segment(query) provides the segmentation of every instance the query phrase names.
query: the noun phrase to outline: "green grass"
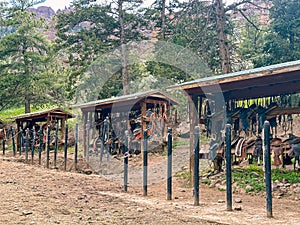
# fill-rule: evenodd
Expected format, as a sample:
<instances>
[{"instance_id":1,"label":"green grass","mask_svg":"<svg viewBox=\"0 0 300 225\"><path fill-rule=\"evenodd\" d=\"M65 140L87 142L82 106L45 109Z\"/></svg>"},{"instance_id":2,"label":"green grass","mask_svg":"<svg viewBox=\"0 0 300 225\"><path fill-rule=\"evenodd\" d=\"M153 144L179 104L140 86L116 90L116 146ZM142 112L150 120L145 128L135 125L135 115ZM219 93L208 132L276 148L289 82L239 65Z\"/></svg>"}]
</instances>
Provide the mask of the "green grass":
<instances>
[{"instance_id":1,"label":"green grass","mask_svg":"<svg viewBox=\"0 0 300 225\"><path fill-rule=\"evenodd\" d=\"M211 184L211 180L209 179L203 179L201 182L205 184L210 185Z\"/></svg>"},{"instance_id":2,"label":"green grass","mask_svg":"<svg viewBox=\"0 0 300 225\"><path fill-rule=\"evenodd\" d=\"M180 146L188 145L188 143L189 145L188 140L176 140L172 142L172 147L174 148Z\"/></svg>"},{"instance_id":3,"label":"green grass","mask_svg":"<svg viewBox=\"0 0 300 225\"><path fill-rule=\"evenodd\" d=\"M209 144L210 142L210 138L206 137L206 135L200 135L200 143L203 144Z\"/></svg>"},{"instance_id":4,"label":"green grass","mask_svg":"<svg viewBox=\"0 0 300 225\"><path fill-rule=\"evenodd\" d=\"M260 192L265 190L264 174L263 169L255 165L250 165L247 169L237 168L239 169L234 169L232 172L232 178L233 182L237 184L237 186L241 187L245 189L247 188L250 184L251 188L246 190L246 192ZM281 181L280 182L284 180L289 183L293 184L294 183L299 183L300 181L300 172L294 171L288 171L280 169L275 169L273 170L272 171L272 180L274 181L276 180Z\"/></svg>"},{"instance_id":5,"label":"green grass","mask_svg":"<svg viewBox=\"0 0 300 225\"><path fill-rule=\"evenodd\" d=\"M184 179L189 180L191 175L190 176L190 171L181 171L177 173L173 176L178 177L180 177Z\"/></svg>"},{"instance_id":6,"label":"green grass","mask_svg":"<svg viewBox=\"0 0 300 225\"><path fill-rule=\"evenodd\" d=\"M8 118L17 116L25 113L24 107L20 107L18 108L14 108L1 111L0 112L0 119L7 123L9 123L13 122L13 120Z\"/></svg>"},{"instance_id":7,"label":"green grass","mask_svg":"<svg viewBox=\"0 0 300 225\"><path fill-rule=\"evenodd\" d=\"M293 184L294 183L300 183L300 172L296 171L289 171L277 169L276 169L272 171L272 180L275 181L275 180L282 181L283 179L287 181L286 182Z\"/></svg>"},{"instance_id":8,"label":"green grass","mask_svg":"<svg viewBox=\"0 0 300 225\"><path fill-rule=\"evenodd\" d=\"M4 121L4 122L11 123L13 122L13 120L9 118L15 117L20 115L25 114L25 110L24 106L20 106L22 107L15 107L13 108L0 111L0 119ZM54 106L40 107L31 107L31 112L33 112L50 109L54 108L58 108L57 106L53 105ZM65 110L69 112L71 111L68 109L63 109Z\"/></svg>"},{"instance_id":9,"label":"green grass","mask_svg":"<svg viewBox=\"0 0 300 225\"><path fill-rule=\"evenodd\" d=\"M0 119L7 123L11 123L15 121L14 120L9 118L15 117L20 115L25 114L25 109L22 105L22 107L15 107L13 108L0 111ZM40 108L32 107L31 110L31 112L34 112L42 110L46 110L47 108ZM50 110L50 108L52 108L53 107L49 107ZM53 108L55 108L54 106Z\"/></svg>"},{"instance_id":10,"label":"green grass","mask_svg":"<svg viewBox=\"0 0 300 225\"><path fill-rule=\"evenodd\" d=\"M253 167L250 166L249 168L245 169L237 169L232 171L232 178L233 182L237 184L237 186L241 187L245 189L246 189L246 187L250 185L252 189L248 189L245 191L250 192L260 192L264 190L265 189L264 178L264 177L261 170L259 168ZM258 175L258 176L256 175L257 173ZM254 172L256 173L251 173Z\"/></svg>"}]
</instances>

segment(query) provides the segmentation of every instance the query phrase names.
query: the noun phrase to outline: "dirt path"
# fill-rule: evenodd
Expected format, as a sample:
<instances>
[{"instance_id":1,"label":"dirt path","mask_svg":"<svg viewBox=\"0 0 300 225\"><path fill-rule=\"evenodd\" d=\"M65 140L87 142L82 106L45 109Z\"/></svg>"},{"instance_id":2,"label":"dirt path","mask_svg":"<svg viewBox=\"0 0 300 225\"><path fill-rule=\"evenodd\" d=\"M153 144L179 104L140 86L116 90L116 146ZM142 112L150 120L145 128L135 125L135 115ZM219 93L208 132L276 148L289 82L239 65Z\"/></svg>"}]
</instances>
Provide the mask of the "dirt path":
<instances>
[{"instance_id":1,"label":"dirt path","mask_svg":"<svg viewBox=\"0 0 300 225\"><path fill-rule=\"evenodd\" d=\"M201 205L197 207L193 206L192 188L186 188L180 178L173 179L173 201L166 201L165 180L156 183L148 187L149 197L142 197L142 187L135 185L129 186L129 193L124 193L119 182L108 181L100 175L88 175L45 169L41 167L6 160L0 160L0 199L1 203L0 212L0 224L196 224L287 224L297 224L300 219L300 213L295 209L299 208L300 202L284 199L274 199L274 218L266 219L265 200L263 196L240 195L235 197L242 198L242 211L227 212L225 203L218 203L219 198L225 200L225 193L212 189L201 187Z\"/></svg>"}]
</instances>

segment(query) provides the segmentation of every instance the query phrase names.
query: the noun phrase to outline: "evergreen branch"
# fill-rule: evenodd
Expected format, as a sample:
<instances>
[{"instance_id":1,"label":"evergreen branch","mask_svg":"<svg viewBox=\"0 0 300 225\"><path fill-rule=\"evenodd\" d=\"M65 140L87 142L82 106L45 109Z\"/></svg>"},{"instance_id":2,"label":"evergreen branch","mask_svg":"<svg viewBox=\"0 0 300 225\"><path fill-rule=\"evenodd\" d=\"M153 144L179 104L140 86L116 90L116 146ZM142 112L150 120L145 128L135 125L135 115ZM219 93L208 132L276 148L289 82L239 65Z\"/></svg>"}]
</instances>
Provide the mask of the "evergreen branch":
<instances>
[{"instance_id":1,"label":"evergreen branch","mask_svg":"<svg viewBox=\"0 0 300 225\"><path fill-rule=\"evenodd\" d=\"M252 5L260 9L268 9L270 8L263 7L255 3L251 0L242 0L244 1L234 3L230 5L225 8L225 12L231 11L232 10L236 10L238 6L242 5L247 3Z\"/></svg>"},{"instance_id":2,"label":"evergreen branch","mask_svg":"<svg viewBox=\"0 0 300 225\"><path fill-rule=\"evenodd\" d=\"M238 10L241 14L247 21L248 22L257 30L260 31L267 31L260 28L253 22L244 14L242 10L238 9L240 10Z\"/></svg>"}]
</instances>

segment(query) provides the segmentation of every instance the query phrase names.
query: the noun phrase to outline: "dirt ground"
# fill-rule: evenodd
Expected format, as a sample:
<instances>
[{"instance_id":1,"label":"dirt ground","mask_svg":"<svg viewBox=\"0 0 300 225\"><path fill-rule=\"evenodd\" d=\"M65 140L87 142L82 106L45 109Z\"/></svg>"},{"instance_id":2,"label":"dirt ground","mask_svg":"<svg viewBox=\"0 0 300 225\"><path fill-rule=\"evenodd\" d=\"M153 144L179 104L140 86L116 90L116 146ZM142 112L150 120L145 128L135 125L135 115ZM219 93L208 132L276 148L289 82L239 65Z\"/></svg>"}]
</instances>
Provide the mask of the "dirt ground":
<instances>
[{"instance_id":1,"label":"dirt ground","mask_svg":"<svg viewBox=\"0 0 300 225\"><path fill-rule=\"evenodd\" d=\"M83 173L74 172L74 166L72 162L72 155L69 155L67 171L63 171L63 163L58 161L56 170L52 167L54 162L50 162L50 169L46 169L44 157L41 167L38 165L36 157L33 165L29 162L24 162L24 156L11 157L8 153L0 158L0 224L156 224L258 224L283 224L288 225L297 224L300 220L299 208L300 204L299 200L283 198L281 199L273 198L273 218L267 218L266 207L266 201L264 195L253 196L246 194L233 194L234 207L240 207L242 210L226 211L225 193L201 184L200 191L200 206L193 206L193 189L187 186L183 179L179 177L173 177L173 197L171 201L166 201L166 156L149 154L149 179L148 196L142 196L142 177L141 156L133 157L129 159L129 185L127 194L123 191L122 182L123 162L122 158L111 158L109 162L104 162L101 166L90 163L92 169L96 170L98 174L87 175ZM184 151L179 148L174 151L173 162L173 174L189 164ZM81 172L88 172L89 168L84 168L84 163L80 162ZM235 203L235 198L240 198L243 203Z\"/></svg>"}]
</instances>

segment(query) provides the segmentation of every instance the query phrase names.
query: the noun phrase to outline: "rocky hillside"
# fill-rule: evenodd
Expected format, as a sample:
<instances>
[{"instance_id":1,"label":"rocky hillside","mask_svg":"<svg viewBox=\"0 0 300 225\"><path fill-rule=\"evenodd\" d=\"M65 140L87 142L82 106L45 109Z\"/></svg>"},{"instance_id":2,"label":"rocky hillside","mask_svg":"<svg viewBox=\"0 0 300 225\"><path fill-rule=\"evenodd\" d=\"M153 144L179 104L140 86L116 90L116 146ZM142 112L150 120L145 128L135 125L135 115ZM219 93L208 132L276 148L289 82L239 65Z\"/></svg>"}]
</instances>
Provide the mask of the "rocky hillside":
<instances>
[{"instance_id":1,"label":"rocky hillside","mask_svg":"<svg viewBox=\"0 0 300 225\"><path fill-rule=\"evenodd\" d=\"M40 18L44 18L48 21L50 21L52 17L56 14L54 10L50 7L44 6L40 6L37 8L29 8L28 10L29 12L33 12L36 13L37 17Z\"/></svg>"}]
</instances>

